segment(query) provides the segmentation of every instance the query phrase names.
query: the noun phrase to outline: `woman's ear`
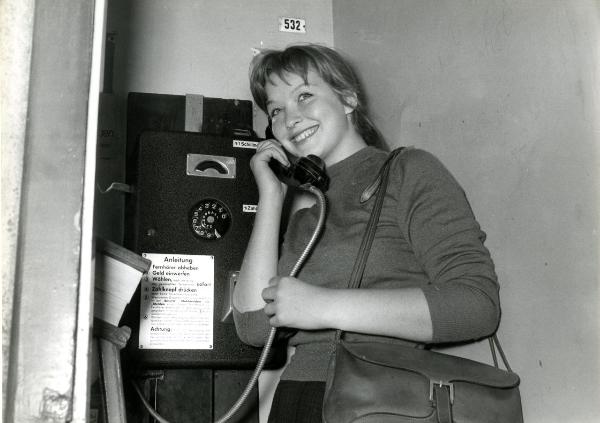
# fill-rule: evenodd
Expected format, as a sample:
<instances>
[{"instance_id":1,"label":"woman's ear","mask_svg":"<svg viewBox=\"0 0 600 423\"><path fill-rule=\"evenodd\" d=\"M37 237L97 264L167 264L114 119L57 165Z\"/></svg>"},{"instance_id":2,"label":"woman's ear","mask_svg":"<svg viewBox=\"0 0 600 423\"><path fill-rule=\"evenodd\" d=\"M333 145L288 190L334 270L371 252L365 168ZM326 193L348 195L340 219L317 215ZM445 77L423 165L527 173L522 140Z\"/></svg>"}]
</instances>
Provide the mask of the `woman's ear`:
<instances>
[{"instance_id":1,"label":"woman's ear","mask_svg":"<svg viewBox=\"0 0 600 423\"><path fill-rule=\"evenodd\" d=\"M343 96L343 102L346 115L351 113L355 110L358 105L358 101L357 94L354 92L349 92Z\"/></svg>"}]
</instances>

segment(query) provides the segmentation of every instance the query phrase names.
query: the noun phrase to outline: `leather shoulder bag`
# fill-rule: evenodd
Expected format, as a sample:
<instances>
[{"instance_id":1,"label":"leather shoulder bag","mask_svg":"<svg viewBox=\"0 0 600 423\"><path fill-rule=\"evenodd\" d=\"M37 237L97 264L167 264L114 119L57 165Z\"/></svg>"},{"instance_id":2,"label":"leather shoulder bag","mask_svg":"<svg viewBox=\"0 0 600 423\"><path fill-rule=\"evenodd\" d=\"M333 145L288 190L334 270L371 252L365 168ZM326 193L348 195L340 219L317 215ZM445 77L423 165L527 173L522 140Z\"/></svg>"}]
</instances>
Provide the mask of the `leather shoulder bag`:
<instances>
[{"instance_id":1,"label":"leather shoulder bag","mask_svg":"<svg viewBox=\"0 0 600 423\"><path fill-rule=\"evenodd\" d=\"M323 422L328 423L370 422L385 423L523 423L518 374L512 372L495 334L489 338L494 366L463 358L419 348L381 342L352 342L345 339L343 330L336 331L336 349L330 363L323 407ZM376 192L375 202L350 279L349 288L359 288L385 195L391 162L403 151L398 149L392 152L384 164L374 185L366 190L361 201L365 201ZM499 351L507 371L499 368L496 358L495 347Z\"/></svg>"}]
</instances>

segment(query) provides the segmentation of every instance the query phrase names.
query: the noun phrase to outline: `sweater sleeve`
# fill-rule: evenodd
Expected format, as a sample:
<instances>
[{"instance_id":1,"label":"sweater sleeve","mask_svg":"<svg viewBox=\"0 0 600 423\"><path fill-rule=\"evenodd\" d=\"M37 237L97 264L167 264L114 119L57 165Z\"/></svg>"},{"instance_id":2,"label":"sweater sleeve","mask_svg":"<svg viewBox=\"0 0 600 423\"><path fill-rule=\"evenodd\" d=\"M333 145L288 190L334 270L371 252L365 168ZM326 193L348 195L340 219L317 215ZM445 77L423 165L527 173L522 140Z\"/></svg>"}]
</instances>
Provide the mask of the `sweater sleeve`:
<instances>
[{"instance_id":1,"label":"sweater sleeve","mask_svg":"<svg viewBox=\"0 0 600 423\"><path fill-rule=\"evenodd\" d=\"M497 328L500 316L499 289L493 262L487 249L484 245L485 235L476 220L463 190L446 168L432 155L421 150L412 149L406 151L401 160L397 160L396 170L399 180L395 194L399 205L399 223L405 238L410 244L430 283L422 287L433 319L433 343L458 342L481 338L492 334Z\"/></svg>"},{"instance_id":2,"label":"sweater sleeve","mask_svg":"<svg viewBox=\"0 0 600 423\"><path fill-rule=\"evenodd\" d=\"M258 347L262 347L265 343L271 328L266 314L262 309L246 312L240 312L233 306L233 316L237 334L241 341L252 346Z\"/></svg>"}]
</instances>

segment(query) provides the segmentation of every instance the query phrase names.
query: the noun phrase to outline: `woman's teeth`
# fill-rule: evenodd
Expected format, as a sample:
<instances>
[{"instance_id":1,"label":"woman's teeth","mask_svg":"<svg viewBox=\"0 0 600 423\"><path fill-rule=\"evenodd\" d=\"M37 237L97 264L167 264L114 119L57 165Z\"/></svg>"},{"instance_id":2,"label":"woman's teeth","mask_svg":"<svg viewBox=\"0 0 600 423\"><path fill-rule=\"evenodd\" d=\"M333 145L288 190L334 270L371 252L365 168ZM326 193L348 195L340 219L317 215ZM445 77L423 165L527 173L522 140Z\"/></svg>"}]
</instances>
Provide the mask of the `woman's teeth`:
<instances>
[{"instance_id":1,"label":"woman's teeth","mask_svg":"<svg viewBox=\"0 0 600 423\"><path fill-rule=\"evenodd\" d=\"M314 126L312 127L307 129L303 131L299 134L293 137L292 141L296 143L300 142L308 138L314 134L317 130L319 126Z\"/></svg>"}]
</instances>

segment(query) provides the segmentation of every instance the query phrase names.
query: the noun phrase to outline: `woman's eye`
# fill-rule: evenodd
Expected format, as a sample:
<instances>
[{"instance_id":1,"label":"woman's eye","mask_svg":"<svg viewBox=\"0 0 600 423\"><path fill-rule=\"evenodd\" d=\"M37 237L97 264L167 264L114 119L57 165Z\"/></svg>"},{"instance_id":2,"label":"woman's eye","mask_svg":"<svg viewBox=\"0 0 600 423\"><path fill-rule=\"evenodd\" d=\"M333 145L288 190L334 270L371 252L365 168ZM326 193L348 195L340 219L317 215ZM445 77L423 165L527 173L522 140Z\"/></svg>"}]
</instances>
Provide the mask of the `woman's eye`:
<instances>
[{"instance_id":1,"label":"woman's eye","mask_svg":"<svg viewBox=\"0 0 600 423\"><path fill-rule=\"evenodd\" d=\"M305 101L311 97L312 97L312 94L310 93L301 93L298 98L298 101L301 102Z\"/></svg>"},{"instance_id":2,"label":"woman's eye","mask_svg":"<svg viewBox=\"0 0 600 423\"><path fill-rule=\"evenodd\" d=\"M280 110L279 108L274 108L276 109L272 109L269 115L272 119L273 118L277 115L279 114Z\"/></svg>"}]
</instances>

